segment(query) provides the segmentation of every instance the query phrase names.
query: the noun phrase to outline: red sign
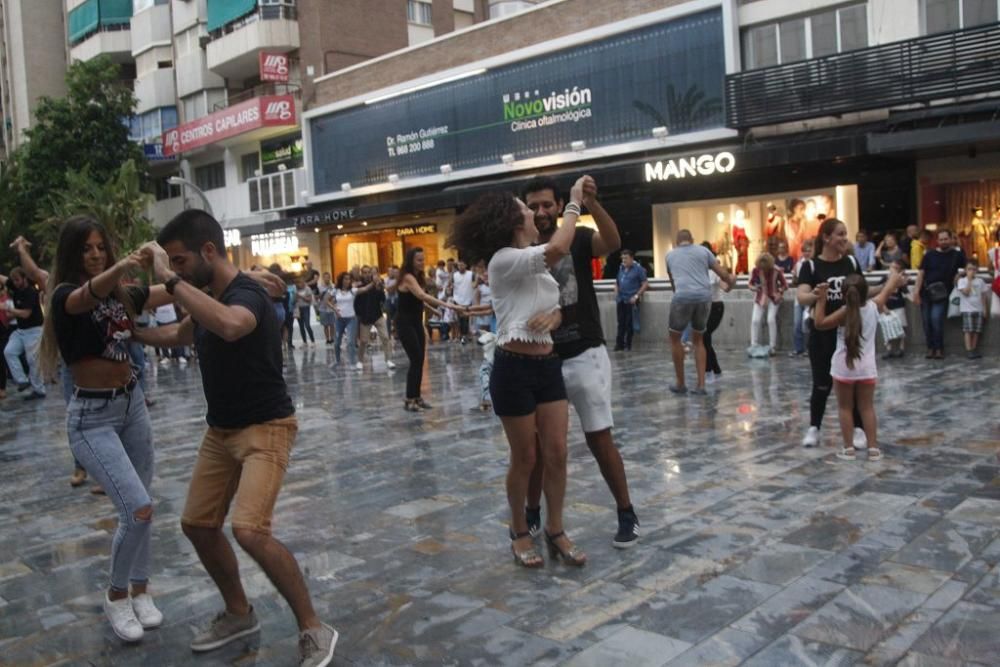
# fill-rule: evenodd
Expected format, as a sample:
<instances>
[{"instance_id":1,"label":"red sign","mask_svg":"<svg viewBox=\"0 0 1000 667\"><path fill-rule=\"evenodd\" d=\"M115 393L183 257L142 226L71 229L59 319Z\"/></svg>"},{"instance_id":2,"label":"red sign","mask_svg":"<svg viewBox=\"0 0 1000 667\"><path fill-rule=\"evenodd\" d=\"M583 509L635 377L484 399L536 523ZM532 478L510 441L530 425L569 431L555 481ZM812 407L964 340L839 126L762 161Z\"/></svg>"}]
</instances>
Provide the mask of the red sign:
<instances>
[{"instance_id":1,"label":"red sign","mask_svg":"<svg viewBox=\"0 0 1000 667\"><path fill-rule=\"evenodd\" d=\"M289 82L290 60L287 54L259 52L259 77L262 82Z\"/></svg>"},{"instance_id":2,"label":"red sign","mask_svg":"<svg viewBox=\"0 0 1000 667\"><path fill-rule=\"evenodd\" d=\"M293 126L297 124L294 97L290 95L258 97L203 117L163 133L163 156L170 156L264 127L281 126Z\"/></svg>"}]
</instances>

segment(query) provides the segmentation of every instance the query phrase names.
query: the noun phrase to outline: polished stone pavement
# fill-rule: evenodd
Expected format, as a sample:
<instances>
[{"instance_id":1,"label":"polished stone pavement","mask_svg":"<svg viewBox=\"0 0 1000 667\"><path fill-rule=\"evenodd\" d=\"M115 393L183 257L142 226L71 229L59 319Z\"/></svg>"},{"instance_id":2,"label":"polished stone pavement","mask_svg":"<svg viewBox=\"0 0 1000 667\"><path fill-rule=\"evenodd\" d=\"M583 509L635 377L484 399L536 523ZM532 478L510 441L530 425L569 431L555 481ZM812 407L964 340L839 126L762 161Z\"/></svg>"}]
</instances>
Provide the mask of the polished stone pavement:
<instances>
[{"instance_id":1,"label":"polished stone pavement","mask_svg":"<svg viewBox=\"0 0 1000 667\"><path fill-rule=\"evenodd\" d=\"M509 558L503 485L507 452L499 421L476 410L479 354L475 346L434 343L430 351L427 396L437 409L420 415L402 411L405 359L394 373L330 369L330 349L297 350L287 372L302 427L275 518L276 533L301 560L320 615L342 632L334 665L590 665L996 665L1000 660L1000 428L994 420L1000 409L1000 368L993 357L978 365L963 359L883 363L878 397L885 461L845 463L833 458L835 411L827 411L826 448L807 450L797 446L808 414L808 363L800 359L747 360L735 354L723 355L724 381L710 387L709 397L677 397L664 390L671 370L664 351L614 355L616 429L642 525L642 543L628 552L610 548L616 520L608 492L573 420L566 525L591 558L583 570L548 563L542 571L519 570ZM136 646L124 646L111 634L100 609L114 514L108 500L68 487L70 465L58 392L35 404L9 398L0 405L0 665L295 665L296 633L292 616L259 569L241 554L243 577L264 626L258 636L197 658L186 648L194 627L207 621L221 601L177 524L205 414L197 368L156 368L152 414L158 459L155 481L154 592L167 621Z\"/></svg>"}]
</instances>

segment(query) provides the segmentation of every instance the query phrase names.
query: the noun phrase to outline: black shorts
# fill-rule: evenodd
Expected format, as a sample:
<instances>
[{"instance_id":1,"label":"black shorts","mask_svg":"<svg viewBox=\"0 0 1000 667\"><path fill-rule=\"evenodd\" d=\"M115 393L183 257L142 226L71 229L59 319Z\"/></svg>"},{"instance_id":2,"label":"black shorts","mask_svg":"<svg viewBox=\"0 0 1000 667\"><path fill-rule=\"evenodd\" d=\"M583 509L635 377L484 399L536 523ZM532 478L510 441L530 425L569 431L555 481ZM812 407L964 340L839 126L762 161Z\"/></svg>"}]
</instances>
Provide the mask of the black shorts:
<instances>
[{"instance_id":1,"label":"black shorts","mask_svg":"<svg viewBox=\"0 0 1000 667\"><path fill-rule=\"evenodd\" d=\"M521 355L497 348L494 357L494 364L490 379L490 392L494 413L499 416L524 416L534 413L538 404L568 399L563 379L561 359L555 354L540 356Z\"/></svg>"}]
</instances>

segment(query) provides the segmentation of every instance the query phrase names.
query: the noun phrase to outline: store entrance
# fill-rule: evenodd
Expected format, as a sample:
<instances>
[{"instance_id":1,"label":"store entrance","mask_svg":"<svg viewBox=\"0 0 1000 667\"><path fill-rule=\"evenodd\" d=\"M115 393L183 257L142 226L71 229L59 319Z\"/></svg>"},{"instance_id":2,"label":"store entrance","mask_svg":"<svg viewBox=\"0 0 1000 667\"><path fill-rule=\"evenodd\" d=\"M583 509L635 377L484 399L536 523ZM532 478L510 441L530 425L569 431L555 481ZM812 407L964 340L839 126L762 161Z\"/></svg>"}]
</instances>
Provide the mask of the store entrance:
<instances>
[{"instance_id":1,"label":"store entrance","mask_svg":"<svg viewBox=\"0 0 1000 667\"><path fill-rule=\"evenodd\" d=\"M436 231L401 235L397 229L384 229L368 232L330 236L330 249L333 275L362 266L376 266L382 274L386 273L390 266L402 266L407 250L414 247L423 247L426 267L433 267L438 260L438 235Z\"/></svg>"}]
</instances>

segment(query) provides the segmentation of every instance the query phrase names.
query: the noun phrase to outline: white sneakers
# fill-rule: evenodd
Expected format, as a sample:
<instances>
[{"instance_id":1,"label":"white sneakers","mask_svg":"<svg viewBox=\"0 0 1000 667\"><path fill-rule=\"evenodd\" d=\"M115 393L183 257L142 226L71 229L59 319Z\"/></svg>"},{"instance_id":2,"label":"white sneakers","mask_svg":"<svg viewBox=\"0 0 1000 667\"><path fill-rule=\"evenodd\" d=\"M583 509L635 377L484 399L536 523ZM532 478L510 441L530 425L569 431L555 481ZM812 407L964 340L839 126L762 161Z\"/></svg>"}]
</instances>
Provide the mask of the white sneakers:
<instances>
[{"instance_id":1,"label":"white sneakers","mask_svg":"<svg viewBox=\"0 0 1000 667\"><path fill-rule=\"evenodd\" d=\"M802 441L802 447L816 447L819 443L820 432L818 428L813 426L810 426Z\"/></svg>"},{"instance_id":2,"label":"white sneakers","mask_svg":"<svg viewBox=\"0 0 1000 667\"><path fill-rule=\"evenodd\" d=\"M162 624L163 615L156 607L151 596L145 593L134 597L127 597L117 600L111 600L105 592L104 605L104 610L114 632L122 640L128 642L136 642L142 639L144 635L144 629L152 629Z\"/></svg>"},{"instance_id":3,"label":"white sneakers","mask_svg":"<svg viewBox=\"0 0 1000 667\"><path fill-rule=\"evenodd\" d=\"M395 369L396 365L393 361L389 360L385 362L388 369Z\"/></svg>"},{"instance_id":4,"label":"white sneakers","mask_svg":"<svg viewBox=\"0 0 1000 667\"><path fill-rule=\"evenodd\" d=\"M855 449L867 449L868 445L866 435L863 429L859 428L855 428L853 438L853 445Z\"/></svg>"},{"instance_id":5,"label":"white sneakers","mask_svg":"<svg viewBox=\"0 0 1000 667\"><path fill-rule=\"evenodd\" d=\"M151 596L147 593L143 593L132 597L132 607L136 617L143 629L151 629L161 626L163 619L163 615L156 607Z\"/></svg>"},{"instance_id":6,"label":"white sneakers","mask_svg":"<svg viewBox=\"0 0 1000 667\"><path fill-rule=\"evenodd\" d=\"M122 640L128 642L135 642L141 640L144 634L143 627L137 618L133 609L131 599L127 597L112 601L105 592L104 605L104 610L114 632Z\"/></svg>"},{"instance_id":7,"label":"white sneakers","mask_svg":"<svg viewBox=\"0 0 1000 667\"><path fill-rule=\"evenodd\" d=\"M355 364L355 369L359 371L363 371L364 365L363 367L363 362L359 361Z\"/></svg>"}]
</instances>

